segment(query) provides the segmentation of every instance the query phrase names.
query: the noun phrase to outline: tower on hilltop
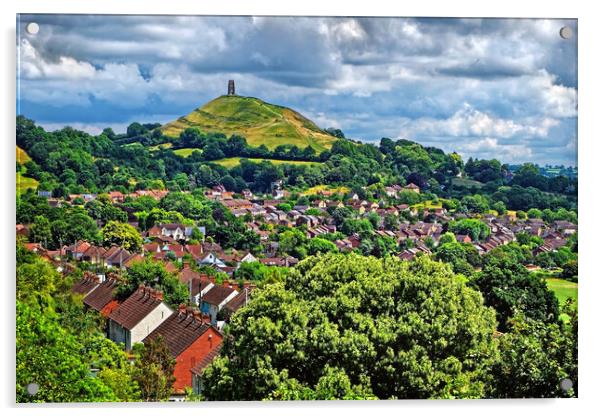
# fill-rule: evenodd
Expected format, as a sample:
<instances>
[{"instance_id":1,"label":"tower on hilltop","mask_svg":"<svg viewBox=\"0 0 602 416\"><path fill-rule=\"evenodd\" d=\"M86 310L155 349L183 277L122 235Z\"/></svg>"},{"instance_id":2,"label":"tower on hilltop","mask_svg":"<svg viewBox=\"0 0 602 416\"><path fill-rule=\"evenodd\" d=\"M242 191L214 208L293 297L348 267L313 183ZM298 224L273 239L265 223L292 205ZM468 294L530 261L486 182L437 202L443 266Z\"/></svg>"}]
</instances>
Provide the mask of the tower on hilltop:
<instances>
[{"instance_id":1,"label":"tower on hilltop","mask_svg":"<svg viewBox=\"0 0 602 416\"><path fill-rule=\"evenodd\" d=\"M228 88L227 95L232 96L230 95L235 95L235 85L234 80L229 80L228 83Z\"/></svg>"}]
</instances>

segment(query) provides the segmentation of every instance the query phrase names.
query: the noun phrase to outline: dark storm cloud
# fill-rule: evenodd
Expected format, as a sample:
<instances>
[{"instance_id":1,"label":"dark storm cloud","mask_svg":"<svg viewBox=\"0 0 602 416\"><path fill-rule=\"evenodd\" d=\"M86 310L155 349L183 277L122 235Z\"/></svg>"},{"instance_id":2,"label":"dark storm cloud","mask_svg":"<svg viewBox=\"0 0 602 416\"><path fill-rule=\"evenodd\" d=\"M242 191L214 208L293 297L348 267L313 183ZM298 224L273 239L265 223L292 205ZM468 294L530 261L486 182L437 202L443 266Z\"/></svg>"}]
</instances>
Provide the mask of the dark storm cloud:
<instances>
[{"instance_id":1,"label":"dark storm cloud","mask_svg":"<svg viewBox=\"0 0 602 416\"><path fill-rule=\"evenodd\" d=\"M224 92L227 79L236 79L238 92L295 108L312 116L323 127L334 125L343 129L348 136L372 141L384 136L399 137L408 134L419 141L489 158L501 155L517 162L522 157L541 162L574 160L576 101L576 37L563 41L558 33L561 26L568 25L577 33L576 20L494 19L368 18L306 18L274 17L21 15L20 111L50 126L69 122L96 131L102 124L122 127L133 120L167 120L181 115ZM35 37L22 31L29 20L39 22L41 30Z\"/></svg>"}]
</instances>

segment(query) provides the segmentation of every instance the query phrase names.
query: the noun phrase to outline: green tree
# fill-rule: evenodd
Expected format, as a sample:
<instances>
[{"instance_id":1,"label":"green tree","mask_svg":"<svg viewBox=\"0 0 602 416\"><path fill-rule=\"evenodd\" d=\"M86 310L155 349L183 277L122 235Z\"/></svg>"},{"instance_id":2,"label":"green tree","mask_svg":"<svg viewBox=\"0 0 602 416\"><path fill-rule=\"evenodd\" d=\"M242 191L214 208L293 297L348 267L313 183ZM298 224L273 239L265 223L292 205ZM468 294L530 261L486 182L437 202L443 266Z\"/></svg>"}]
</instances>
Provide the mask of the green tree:
<instances>
[{"instance_id":1,"label":"green tree","mask_svg":"<svg viewBox=\"0 0 602 416\"><path fill-rule=\"evenodd\" d=\"M115 244L129 250L136 251L140 250L142 243L142 238L135 228L128 224L115 221L110 221L102 228L103 245L108 246Z\"/></svg>"},{"instance_id":2,"label":"green tree","mask_svg":"<svg viewBox=\"0 0 602 416\"><path fill-rule=\"evenodd\" d=\"M480 294L469 288L444 265L423 257L412 263L393 258L381 259L356 255L329 254L303 260L282 283L268 286L254 295L249 304L232 318L221 355L206 369L203 376L204 394L209 400L258 400L262 399L375 397L382 398L482 397L487 395L491 376L490 369L496 354L493 336L495 321L493 312L483 306Z\"/></svg>"},{"instance_id":3,"label":"green tree","mask_svg":"<svg viewBox=\"0 0 602 416\"><path fill-rule=\"evenodd\" d=\"M174 308L183 303L187 303L189 295L187 286L179 281L177 277L167 271L162 263L147 259L143 261L134 263L128 270L126 275L127 285L121 285L118 293L120 297L127 297L132 293L142 284L155 287L163 291L165 301Z\"/></svg>"},{"instance_id":4,"label":"green tree","mask_svg":"<svg viewBox=\"0 0 602 416\"><path fill-rule=\"evenodd\" d=\"M175 366L175 361L172 357L162 337L160 336L144 345L136 364L135 375L135 379L139 385L141 390L141 399L145 401L166 401L170 396L175 378L173 374Z\"/></svg>"},{"instance_id":5,"label":"green tree","mask_svg":"<svg viewBox=\"0 0 602 416\"><path fill-rule=\"evenodd\" d=\"M38 242L42 243L46 248L52 240L52 234L50 225L50 221L46 217L37 215L34 220L34 223L31 225L30 230L29 237L31 241Z\"/></svg>"},{"instance_id":6,"label":"green tree","mask_svg":"<svg viewBox=\"0 0 602 416\"><path fill-rule=\"evenodd\" d=\"M544 279L530 274L527 269L508 254L488 257L485 261L482 271L477 274L472 282L481 291L487 305L493 307L496 311L500 330L505 331L508 327L508 319L513 316L515 311L519 311L529 318L548 323L553 323L557 322L559 314L558 302L553 292L548 289Z\"/></svg>"},{"instance_id":7,"label":"green tree","mask_svg":"<svg viewBox=\"0 0 602 416\"><path fill-rule=\"evenodd\" d=\"M576 374L573 370L576 365L576 347L572 332L572 325L566 326L555 323L547 323L527 318L524 314L520 313L511 319L508 332L500 337L500 358L494 367L495 379L495 389L494 396L501 398L533 398L570 397L576 395L574 390L565 393L560 387L560 382L566 378L571 378L575 387L577 382Z\"/></svg>"},{"instance_id":8,"label":"green tree","mask_svg":"<svg viewBox=\"0 0 602 416\"><path fill-rule=\"evenodd\" d=\"M316 237L309 240L308 245L308 253L311 255L315 255L319 253L335 252L338 251L336 245L332 242L322 238Z\"/></svg>"}]
</instances>

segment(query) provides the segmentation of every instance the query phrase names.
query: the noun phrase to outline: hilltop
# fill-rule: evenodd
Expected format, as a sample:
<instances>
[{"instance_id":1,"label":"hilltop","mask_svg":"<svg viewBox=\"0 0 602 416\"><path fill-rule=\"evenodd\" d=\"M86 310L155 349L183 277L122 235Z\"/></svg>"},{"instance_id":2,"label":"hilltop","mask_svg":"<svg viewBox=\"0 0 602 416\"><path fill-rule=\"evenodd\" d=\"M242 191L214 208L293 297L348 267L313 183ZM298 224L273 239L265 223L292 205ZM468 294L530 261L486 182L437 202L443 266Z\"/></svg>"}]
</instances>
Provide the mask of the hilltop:
<instances>
[{"instance_id":1,"label":"hilltop","mask_svg":"<svg viewBox=\"0 0 602 416\"><path fill-rule=\"evenodd\" d=\"M223 95L196 109L187 115L168 123L161 127L162 134L172 137L178 137L182 131L190 127L196 127L205 132L220 132L227 135L238 134L245 137L249 145L256 146L265 145L271 150L282 144L295 145L300 148L310 146L319 152L330 148L337 138L326 133L313 122L299 113L289 108L265 102L257 98L232 95Z\"/></svg>"}]
</instances>

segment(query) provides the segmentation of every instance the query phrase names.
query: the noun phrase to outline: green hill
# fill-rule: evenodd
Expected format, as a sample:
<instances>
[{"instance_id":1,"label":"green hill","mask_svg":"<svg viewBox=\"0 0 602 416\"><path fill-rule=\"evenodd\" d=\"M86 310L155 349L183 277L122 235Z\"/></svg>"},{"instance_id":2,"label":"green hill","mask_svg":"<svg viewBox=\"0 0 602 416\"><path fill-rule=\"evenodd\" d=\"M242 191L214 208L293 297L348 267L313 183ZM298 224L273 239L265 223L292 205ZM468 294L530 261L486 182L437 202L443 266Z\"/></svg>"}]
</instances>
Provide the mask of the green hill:
<instances>
[{"instance_id":1,"label":"green hill","mask_svg":"<svg viewBox=\"0 0 602 416\"><path fill-rule=\"evenodd\" d=\"M270 104L254 97L228 96L221 96L198 108L189 114L161 127L163 134L173 137L178 137L181 132L190 127L196 127L205 132L220 132L227 135L238 134L245 137L249 145L254 146L266 145L269 149L273 149L279 145L284 144L296 145L300 148L311 146L318 152L329 149L337 139L321 130L316 124L297 112L286 107Z\"/></svg>"}]
</instances>

